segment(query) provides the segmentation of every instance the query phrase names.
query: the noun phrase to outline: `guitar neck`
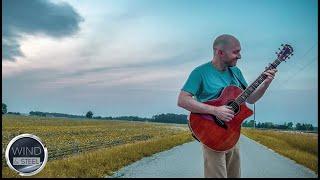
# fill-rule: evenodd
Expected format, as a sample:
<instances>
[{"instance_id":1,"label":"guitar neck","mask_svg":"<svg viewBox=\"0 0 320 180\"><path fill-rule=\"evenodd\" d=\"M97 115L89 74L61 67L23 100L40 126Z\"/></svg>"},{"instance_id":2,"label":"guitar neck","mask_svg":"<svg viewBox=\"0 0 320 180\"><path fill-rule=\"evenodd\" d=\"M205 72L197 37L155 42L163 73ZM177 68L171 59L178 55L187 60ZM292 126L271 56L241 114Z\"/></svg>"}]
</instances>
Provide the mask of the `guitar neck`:
<instances>
[{"instance_id":1,"label":"guitar neck","mask_svg":"<svg viewBox=\"0 0 320 180\"><path fill-rule=\"evenodd\" d=\"M235 102L240 105L241 104L247 100L247 99L254 91L267 77L268 76L262 73L261 73L259 77L248 86L236 99ZM279 59L276 59L274 62L269 65L264 72L268 70L276 68L281 62Z\"/></svg>"}]
</instances>

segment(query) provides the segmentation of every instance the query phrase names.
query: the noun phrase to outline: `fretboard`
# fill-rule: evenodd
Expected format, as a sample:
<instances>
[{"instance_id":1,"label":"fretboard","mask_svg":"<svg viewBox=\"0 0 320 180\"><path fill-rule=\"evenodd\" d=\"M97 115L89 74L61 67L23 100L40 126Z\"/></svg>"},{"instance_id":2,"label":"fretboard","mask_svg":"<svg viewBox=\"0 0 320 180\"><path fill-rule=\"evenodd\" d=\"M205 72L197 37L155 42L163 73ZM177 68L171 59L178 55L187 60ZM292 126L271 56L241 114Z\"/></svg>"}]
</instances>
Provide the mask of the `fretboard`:
<instances>
[{"instance_id":1,"label":"fretboard","mask_svg":"<svg viewBox=\"0 0 320 180\"><path fill-rule=\"evenodd\" d=\"M267 77L268 76L262 73L261 73L259 77L248 86L236 99L235 102L239 105L246 101L246 100L254 91ZM281 62L280 60L276 59L274 62L269 65L264 72L270 69L276 68Z\"/></svg>"}]
</instances>

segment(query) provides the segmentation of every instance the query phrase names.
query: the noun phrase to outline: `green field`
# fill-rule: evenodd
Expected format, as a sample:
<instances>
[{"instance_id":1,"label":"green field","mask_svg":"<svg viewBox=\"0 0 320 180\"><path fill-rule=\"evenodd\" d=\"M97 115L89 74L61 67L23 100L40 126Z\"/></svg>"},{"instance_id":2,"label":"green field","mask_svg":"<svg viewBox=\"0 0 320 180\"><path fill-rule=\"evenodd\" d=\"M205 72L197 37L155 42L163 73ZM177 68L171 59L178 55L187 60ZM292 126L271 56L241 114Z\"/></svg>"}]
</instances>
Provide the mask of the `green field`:
<instances>
[{"instance_id":1,"label":"green field","mask_svg":"<svg viewBox=\"0 0 320 180\"><path fill-rule=\"evenodd\" d=\"M318 174L318 134L312 133L307 133L287 131L287 132L283 131L273 130L263 130L246 128L242 128L241 133L250 138L282 155L287 157L295 161L300 164L304 165Z\"/></svg>"},{"instance_id":2,"label":"green field","mask_svg":"<svg viewBox=\"0 0 320 180\"><path fill-rule=\"evenodd\" d=\"M2 158L3 162L2 167L2 177L21 177L7 167L4 157L5 148L11 139L20 134L28 133L33 134L39 137L48 149L49 159L44 169L39 174L30 177L103 177L111 174L126 165L142 158L153 154L193 140L188 130L186 125L182 125L140 122L119 121L78 119L71 119L21 116L7 115L2 116Z\"/></svg>"}]
</instances>

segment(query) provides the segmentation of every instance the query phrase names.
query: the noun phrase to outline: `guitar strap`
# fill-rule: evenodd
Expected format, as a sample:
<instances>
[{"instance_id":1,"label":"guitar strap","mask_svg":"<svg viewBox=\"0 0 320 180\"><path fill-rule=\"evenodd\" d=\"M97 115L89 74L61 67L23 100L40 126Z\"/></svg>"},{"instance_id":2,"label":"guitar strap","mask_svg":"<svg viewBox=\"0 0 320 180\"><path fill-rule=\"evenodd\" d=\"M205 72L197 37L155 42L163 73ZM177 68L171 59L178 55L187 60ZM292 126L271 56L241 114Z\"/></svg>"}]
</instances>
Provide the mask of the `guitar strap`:
<instances>
[{"instance_id":1,"label":"guitar strap","mask_svg":"<svg viewBox=\"0 0 320 180\"><path fill-rule=\"evenodd\" d=\"M229 71L230 70L233 77L235 77L236 80L237 78L237 80L240 84L242 89L245 90L246 88L245 84L240 80L241 79L237 77L236 73L235 73L231 70L233 69L229 67Z\"/></svg>"}]
</instances>

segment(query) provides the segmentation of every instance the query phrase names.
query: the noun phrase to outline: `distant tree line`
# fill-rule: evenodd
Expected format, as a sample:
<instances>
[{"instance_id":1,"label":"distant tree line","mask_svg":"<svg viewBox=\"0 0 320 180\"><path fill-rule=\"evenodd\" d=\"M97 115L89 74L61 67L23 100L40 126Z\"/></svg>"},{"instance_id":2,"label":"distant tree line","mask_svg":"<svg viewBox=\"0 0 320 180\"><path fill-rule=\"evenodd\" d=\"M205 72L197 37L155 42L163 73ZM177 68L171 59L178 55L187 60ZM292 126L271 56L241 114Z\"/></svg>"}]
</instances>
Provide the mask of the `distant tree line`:
<instances>
[{"instance_id":1,"label":"distant tree line","mask_svg":"<svg viewBox=\"0 0 320 180\"><path fill-rule=\"evenodd\" d=\"M18 112L8 112L7 114L20 115L22 115Z\"/></svg>"},{"instance_id":2,"label":"distant tree line","mask_svg":"<svg viewBox=\"0 0 320 180\"><path fill-rule=\"evenodd\" d=\"M102 119L115 120L119 120L138 121L142 121L155 122L168 123L187 124L187 115L181 114L165 113L167 114L161 114L152 116L152 118L144 118L136 116L128 116L110 117L112 116L106 117L97 116L99 117L92 117L95 119Z\"/></svg>"},{"instance_id":3,"label":"distant tree line","mask_svg":"<svg viewBox=\"0 0 320 180\"><path fill-rule=\"evenodd\" d=\"M9 114L20 115L20 113L18 112L8 112L7 105L4 103L2 103L2 114Z\"/></svg>"},{"instance_id":4,"label":"distant tree line","mask_svg":"<svg viewBox=\"0 0 320 180\"><path fill-rule=\"evenodd\" d=\"M160 114L152 116L152 118L144 118L136 116L123 116L113 117L109 116L105 117L97 116L93 116L93 112L92 111L88 111L85 115L73 115L61 113L55 113L35 111L32 111L28 114L32 116L52 117L56 117L77 118L85 118L107 120L119 120L136 121L159 122L164 123L168 123L187 124L188 120L187 119L187 115L183 114L176 114L172 113ZM312 124L302 123L296 123L294 128L292 122L290 122L282 124L275 124L271 122L265 122L261 123L261 122L256 123L254 120L249 120L251 121L247 121L243 122L242 127L250 127L270 129L279 129L296 130L317 131L318 129L317 127L313 127L313 125ZM9 114L20 115L20 113L18 112L7 112L7 105L4 103L2 103L2 114Z\"/></svg>"},{"instance_id":5,"label":"distant tree line","mask_svg":"<svg viewBox=\"0 0 320 180\"><path fill-rule=\"evenodd\" d=\"M97 116L93 116L93 112L92 111L88 111L85 116L76 115L72 115L60 113L53 113L36 111L32 111L28 114L33 116L52 117L58 117L77 118L88 118L106 120L118 120L137 121L143 121L154 122L171 123L186 124L187 122L187 115L181 114L175 114L171 113L155 115L150 118L146 118L135 116L123 116L113 117L109 116L105 117Z\"/></svg>"},{"instance_id":6,"label":"distant tree line","mask_svg":"<svg viewBox=\"0 0 320 180\"><path fill-rule=\"evenodd\" d=\"M312 124L307 124L301 123L303 124L297 123L296 126L296 130L312 130L310 131L314 130L314 128Z\"/></svg>"},{"instance_id":7,"label":"distant tree line","mask_svg":"<svg viewBox=\"0 0 320 180\"><path fill-rule=\"evenodd\" d=\"M50 117L60 117L75 118L85 118L85 116L78 115L74 115L59 113L54 113L44 112L36 111L32 111L28 113L30 114L28 115L35 116Z\"/></svg>"},{"instance_id":8,"label":"distant tree line","mask_svg":"<svg viewBox=\"0 0 320 180\"><path fill-rule=\"evenodd\" d=\"M175 114L171 113L155 115L150 118L146 118L135 116L121 116L115 117L109 116L105 117L97 116L93 116L93 112L92 111L88 111L85 116L78 115L74 115L59 113L53 113L36 111L32 111L28 114L32 116L52 117L57 117L76 118L85 118L107 120L118 120L137 121L141 121L156 122L171 123L186 124L187 122L187 115L181 114Z\"/></svg>"},{"instance_id":9,"label":"distant tree line","mask_svg":"<svg viewBox=\"0 0 320 180\"><path fill-rule=\"evenodd\" d=\"M123 116L113 117L109 116L111 117L105 117L104 119L116 120L120 120L135 121L150 121L153 119L147 118L146 118L135 116Z\"/></svg>"},{"instance_id":10,"label":"distant tree line","mask_svg":"<svg viewBox=\"0 0 320 180\"><path fill-rule=\"evenodd\" d=\"M164 114L154 115L152 119L153 119L154 122L158 122L171 123L183 124L187 124L188 120L187 119L187 115L182 114L178 114L168 113L166 114Z\"/></svg>"},{"instance_id":11,"label":"distant tree line","mask_svg":"<svg viewBox=\"0 0 320 180\"><path fill-rule=\"evenodd\" d=\"M293 123L291 122L286 123L286 122L283 124L275 124L271 122L265 122L263 123L259 122L257 123L253 120L249 120L251 121L246 121L241 125L244 127L250 127L261 128L272 129L297 130L301 130L312 131L316 129L314 128L312 124L302 123L296 123L295 127L293 127Z\"/></svg>"}]
</instances>

